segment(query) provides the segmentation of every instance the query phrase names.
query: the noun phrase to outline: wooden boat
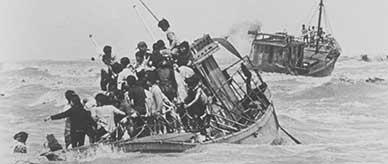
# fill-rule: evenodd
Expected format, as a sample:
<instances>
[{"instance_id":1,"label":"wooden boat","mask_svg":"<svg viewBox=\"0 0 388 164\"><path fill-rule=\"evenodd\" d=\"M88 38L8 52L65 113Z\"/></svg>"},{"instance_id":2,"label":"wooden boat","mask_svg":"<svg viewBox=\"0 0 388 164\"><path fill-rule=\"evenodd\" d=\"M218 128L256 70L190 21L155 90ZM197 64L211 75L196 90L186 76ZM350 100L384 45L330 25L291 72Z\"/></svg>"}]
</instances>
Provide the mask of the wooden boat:
<instances>
[{"instance_id":1,"label":"wooden boat","mask_svg":"<svg viewBox=\"0 0 388 164\"><path fill-rule=\"evenodd\" d=\"M309 41L303 40L303 37L299 38L285 33L268 34L264 33L259 33L255 31L249 31L248 33L254 36L250 53L250 57L253 63L252 69L256 69L267 72L273 72L284 73L294 75L298 75L320 77L329 76L333 71L336 62L341 53L341 49L337 41L330 35L323 36L323 32L321 26L322 10L324 6L323 4L323 0L320 1L319 8L318 30L319 35L316 35L316 38Z\"/></svg>"},{"instance_id":2,"label":"wooden boat","mask_svg":"<svg viewBox=\"0 0 388 164\"><path fill-rule=\"evenodd\" d=\"M211 39L209 34L193 42L191 50L194 54L195 61L194 66L196 71L201 77L203 86L210 90L213 101L208 104L208 108L210 119L208 128L209 134L205 140L198 140L201 134L193 132L163 134L112 142L108 142L80 147L67 150L62 150L41 154L51 160L71 160L88 157L94 155L103 148L114 151L127 152L182 152L200 145L216 143L262 144L271 144L274 140L278 138L279 125L273 104L270 98L269 90L257 71L245 71L243 64L248 66L251 62L248 57L242 57L237 51L226 39L222 38ZM238 60L223 70L219 67L213 55L223 54L228 51L238 57ZM223 46L227 51L219 51ZM251 77L247 78L249 72ZM246 87L242 87L245 83Z\"/></svg>"}]
</instances>

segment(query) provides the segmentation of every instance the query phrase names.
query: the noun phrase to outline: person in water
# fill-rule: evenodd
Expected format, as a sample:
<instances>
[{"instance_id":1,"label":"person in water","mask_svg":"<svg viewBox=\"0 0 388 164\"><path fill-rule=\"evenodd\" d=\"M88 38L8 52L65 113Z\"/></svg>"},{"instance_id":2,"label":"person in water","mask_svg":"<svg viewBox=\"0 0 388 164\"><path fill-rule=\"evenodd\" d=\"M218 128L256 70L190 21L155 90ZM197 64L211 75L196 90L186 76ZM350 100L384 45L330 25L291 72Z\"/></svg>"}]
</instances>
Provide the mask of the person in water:
<instances>
[{"instance_id":1,"label":"person in water","mask_svg":"<svg viewBox=\"0 0 388 164\"><path fill-rule=\"evenodd\" d=\"M97 125L91 117L90 113L85 110L78 95L72 95L70 99L71 108L67 110L64 112L54 115L48 117L43 120L45 121L52 120L56 120L65 118L69 118L71 122L70 134L71 136L71 143L73 148L78 147L84 145L85 134L88 132L92 131L93 128L97 126Z\"/></svg>"},{"instance_id":2,"label":"person in water","mask_svg":"<svg viewBox=\"0 0 388 164\"><path fill-rule=\"evenodd\" d=\"M27 153L27 149L26 142L28 137L28 133L27 133L23 131L16 133L13 138L16 142L13 147L13 152L16 153Z\"/></svg>"},{"instance_id":3,"label":"person in water","mask_svg":"<svg viewBox=\"0 0 388 164\"><path fill-rule=\"evenodd\" d=\"M70 132L71 126L71 122L69 118L66 118L65 123L64 137L65 141L65 147L68 148L71 144L71 137ZM65 93L65 99L66 99L68 104L66 106L65 104L64 111L65 111L71 108L71 103L70 101L72 96L74 96L77 94L72 90L67 90Z\"/></svg>"}]
</instances>

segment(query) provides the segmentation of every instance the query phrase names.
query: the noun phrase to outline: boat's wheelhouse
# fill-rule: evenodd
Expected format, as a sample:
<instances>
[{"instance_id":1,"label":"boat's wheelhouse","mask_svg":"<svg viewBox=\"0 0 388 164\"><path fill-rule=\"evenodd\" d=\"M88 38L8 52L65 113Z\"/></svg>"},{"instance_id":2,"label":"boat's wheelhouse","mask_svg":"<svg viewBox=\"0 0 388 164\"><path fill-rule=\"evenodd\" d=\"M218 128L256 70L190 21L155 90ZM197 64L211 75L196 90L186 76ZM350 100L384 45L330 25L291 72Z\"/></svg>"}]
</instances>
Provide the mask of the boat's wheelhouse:
<instances>
[{"instance_id":1,"label":"boat's wheelhouse","mask_svg":"<svg viewBox=\"0 0 388 164\"><path fill-rule=\"evenodd\" d=\"M297 40L292 36L287 35L279 33L275 34L255 33L255 37L252 43L252 48L250 54L250 58L252 62L255 67L259 67L263 65L275 65L281 67L300 68L304 67L303 63L304 49L305 43Z\"/></svg>"},{"instance_id":2,"label":"boat's wheelhouse","mask_svg":"<svg viewBox=\"0 0 388 164\"><path fill-rule=\"evenodd\" d=\"M258 72L254 71L249 71L246 67L252 63L247 57L241 57L231 44L224 39L220 38L212 39L207 34L203 37L193 42L192 49L194 52L194 58L195 60L194 65L196 69L201 75L205 84L212 94L216 101L212 104L221 108L220 114L227 119L242 123L248 123L260 116L258 110L264 110L268 107L270 103L265 94L266 86L260 79ZM227 55L222 53L218 53L221 45L231 53L238 57L237 61L223 69L220 68L213 55L217 52L217 55ZM250 105L256 105L255 109L256 112L249 111Z\"/></svg>"}]
</instances>

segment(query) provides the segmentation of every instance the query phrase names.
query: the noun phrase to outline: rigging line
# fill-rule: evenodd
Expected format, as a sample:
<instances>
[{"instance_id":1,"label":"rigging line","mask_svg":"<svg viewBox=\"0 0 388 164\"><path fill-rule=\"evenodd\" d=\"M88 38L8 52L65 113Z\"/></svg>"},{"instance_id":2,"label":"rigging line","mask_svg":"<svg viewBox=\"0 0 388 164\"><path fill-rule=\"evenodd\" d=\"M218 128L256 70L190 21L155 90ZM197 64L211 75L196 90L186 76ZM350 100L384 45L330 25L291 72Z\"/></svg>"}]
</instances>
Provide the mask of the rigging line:
<instances>
[{"instance_id":1,"label":"rigging line","mask_svg":"<svg viewBox=\"0 0 388 164\"><path fill-rule=\"evenodd\" d=\"M144 18L143 18L139 12L136 7L137 7L134 1L132 0L131 0L133 5L132 6L134 9L138 17L139 17L143 24L146 30L149 34L152 40L155 41L155 37L156 38L152 32L152 31L149 27L149 25L148 27Z\"/></svg>"},{"instance_id":2,"label":"rigging line","mask_svg":"<svg viewBox=\"0 0 388 164\"><path fill-rule=\"evenodd\" d=\"M315 9L309 20L308 24L311 25L311 23L313 19L316 15L318 12L314 12L319 10L319 7L317 7L316 10Z\"/></svg>"},{"instance_id":3,"label":"rigging line","mask_svg":"<svg viewBox=\"0 0 388 164\"><path fill-rule=\"evenodd\" d=\"M325 19L327 19L328 27L330 31L330 32L332 35L334 31L333 30L330 22L329 19L328 15L326 11L326 7L325 6L324 11Z\"/></svg>"},{"instance_id":4,"label":"rigging line","mask_svg":"<svg viewBox=\"0 0 388 164\"><path fill-rule=\"evenodd\" d=\"M311 7L308 13L309 13L309 14L305 16L303 20L299 22L304 22L308 20L309 20L310 15L312 15L314 13L315 5L311 6Z\"/></svg>"}]
</instances>

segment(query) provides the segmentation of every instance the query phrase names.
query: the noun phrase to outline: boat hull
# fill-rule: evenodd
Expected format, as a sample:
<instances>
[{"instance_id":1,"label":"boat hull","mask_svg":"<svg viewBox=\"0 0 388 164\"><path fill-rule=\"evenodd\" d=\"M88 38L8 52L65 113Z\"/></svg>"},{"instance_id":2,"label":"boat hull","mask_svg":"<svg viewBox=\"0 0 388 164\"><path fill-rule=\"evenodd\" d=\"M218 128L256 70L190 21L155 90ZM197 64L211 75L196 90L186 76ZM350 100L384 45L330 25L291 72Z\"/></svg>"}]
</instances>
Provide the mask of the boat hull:
<instances>
[{"instance_id":1,"label":"boat hull","mask_svg":"<svg viewBox=\"0 0 388 164\"><path fill-rule=\"evenodd\" d=\"M246 128L241 130L241 131L219 138L213 141L210 142L212 143L226 143L249 144L271 144L274 140L278 138L279 124L277 118L276 113L273 107L274 106L269 106L269 107L262 117L253 124Z\"/></svg>"},{"instance_id":2,"label":"boat hull","mask_svg":"<svg viewBox=\"0 0 388 164\"><path fill-rule=\"evenodd\" d=\"M331 55L335 56L335 57L329 60L323 61L318 62L317 64L312 67L308 69L292 68L288 68L281 65L275 64L269 64L267 63L254 66L250 68L266 72L270 72L283 73L293 75L309 76L316 77L323 77L331 75L335 67L335 64L338 58L339 54L332 52L330 52L334 54L329 54L327 55Z\"/></svg>"},{"instance_id":3,"label":"boat hull","mask_svg":"<svg viewBox=\"0 0 388 164\"><path fill-rule=\"evenodd\" d=\"M135 152L158 153L181 152L191 149L197 146L218 143L254 144L271 144L274 140L278 138L279 125L274 107L270 105L266 111L257 121L246 128L234 133L202 143L192 143L190 142L196 134L188 133L168 134L141 138L134 140L119 141L108 143L95 144L81 147L67 150L61 150L53 152L48 152L40 155L45 157L51 161L61 161L78 160L86 157L95 155L102 150L114 152L118 151L123 152Z\"/></svg>"}]
</instances>

